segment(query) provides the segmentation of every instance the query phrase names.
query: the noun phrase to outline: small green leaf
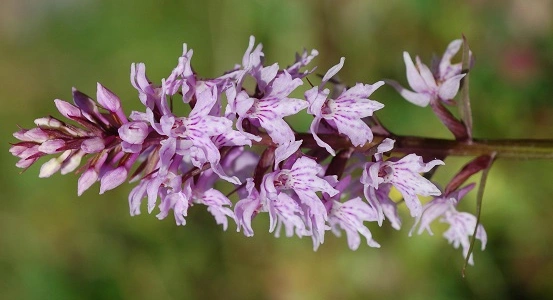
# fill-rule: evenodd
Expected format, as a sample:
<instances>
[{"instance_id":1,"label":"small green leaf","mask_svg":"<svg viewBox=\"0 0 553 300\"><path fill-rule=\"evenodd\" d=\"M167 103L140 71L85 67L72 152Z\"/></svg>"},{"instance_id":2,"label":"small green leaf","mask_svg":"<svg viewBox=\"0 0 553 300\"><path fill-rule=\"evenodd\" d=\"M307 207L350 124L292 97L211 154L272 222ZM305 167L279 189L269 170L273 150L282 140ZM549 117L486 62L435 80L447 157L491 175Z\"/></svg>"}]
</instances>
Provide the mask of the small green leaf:
<instances>
[{"instance_id":1,"label":"small green leaf","mask_svg":"<svg viewBox=\"0 0 553 300\"><path fill-rule=\"evenodd\" d=\"M459 105L460 114L467 131L469 139L472 139L472 129L473 125L471 107L469 93L469 71L471 67L471 61L472 59L468 43L466 38L463 34L462 62L462 71L466 74L462 81L462 85L460 91L461 105Z\"/></svg>"},{"instance_id":2,"label":"small green leaf","mask_svg":"<svg viewBox=\"0 0 553 300\"><path fill-rule=\"evenodd\" d=\"M477 195L477 206L476 217L477 219L475 229L471 238L470 245L467 255L466 254L464 265L462 271L462 276L465 277L465 273L471 253L473 252L477 231L480 224L480 220L482 203L483 196L488 174L494 161L496 157L496 151L489 155L489 161L488 166L484 169L482 173Z\"/></svg>"}]
</instances>

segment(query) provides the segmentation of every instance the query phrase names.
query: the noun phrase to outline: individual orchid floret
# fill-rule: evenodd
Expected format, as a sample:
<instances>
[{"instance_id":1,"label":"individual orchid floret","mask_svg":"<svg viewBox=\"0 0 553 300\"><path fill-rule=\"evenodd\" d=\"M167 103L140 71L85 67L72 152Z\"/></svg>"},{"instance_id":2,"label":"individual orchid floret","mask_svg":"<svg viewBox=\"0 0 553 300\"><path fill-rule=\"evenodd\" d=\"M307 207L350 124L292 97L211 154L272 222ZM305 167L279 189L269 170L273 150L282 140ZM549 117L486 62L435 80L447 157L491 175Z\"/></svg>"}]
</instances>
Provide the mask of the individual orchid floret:
<instances>
[{"instance_id":1,"label":"individual orchid floret","mask_svg":"<svg viewBox=\"0 0 553 300\"><path fill-rule=\"evenodd\" d=\"M162 103L165 101L165 98L160 87L156 86L147 78L146 73L146 67L144 63L133 63L131 65L130 80L132 85L138 92L140 100L145 107L153 111L157 111L166 106Z\"/></svg>"},{"instance_id":2,"label":"individual orchid floret","mask_svg":"<svg viewBox=\"0 0 553 300\"><path fill-rule=\"evenodd\" d=\"M377 215L376 220L381 227L384 219L388 219L394 229L399 230L401 227L402 222L398 212L397 205L389 196L393 184L387 183L383 183L377 189L370 187L366 187L364 191L367 201L375 210Z\"/></svg>"},{"instance_id":3,"label":"individual orchid floret","mask_svg":"<svg viewBox=\"0 0 553 300\"><path fill-rule=\"evenodd\" d=\"M262 209L260 196L257 190L254 185L253 179L248 178L246 182L247 197L240 200L236 203L234 209L235 221L237 225L237 229L238 233L243 228L244 235L250 237L254 235L254 232L251 224L252 220Z\"/></svg>"},{"instance_id":4,"label":"individual orchid floret","mask_svg":"<svg viewBox=\"0 0 553 300\"><path fill-rule=\"evenodd\" d=\"M195 92L196 82L196 78L194 73L192 70L190 62L193 54L193 49L187 50L187 44L183 44L183 53L181 57L179 57L177 66L167 78L164 82L164 91L165 95L171 96L176 94L180 90L183 96L183 102L186 103L190 102L191 99Z\"/></svg>"},{"instance_id":5,"label":"individual orchid floret","mask_svg":"<svg viewBox=\"0 0 553 300\"><path fill-rule=\"evenodd\" d=\"M437 64L431 69L421 62L418 56L416 58L416 65L412 60L410 56L406 51L402 54L405 62L408 82L413 91L407 90L395 81L390 80L386 82L393 86L400 94L404 98L408 101L423 108L432 102L441 101L448 103L455 97L459 89L461 79L467 74L462 74L461 64L451 64L451 59L459 50L463 43L461 39L451 41L444 54Z\"/></svg>"},{"instance_id":6,"label":"individual orchid floret","mask_svg":"<svg viewBox=\"0 0 553 300\"><path fill-rule=\"evenodd\" d=\"M444 232L444 236L455 248L462 247L463 255L465 257L467 256L470 248L470 236L472 236L475 230L477 222L477 218L472 214L464 212L459 212L454 209L451 211L447 211L444 216L440 221L444 223L448 223L450 226L448 230ZM486 232L481 224L479 223L475 238L481 240L481 250L484 251L487 241L487 236ZM468 261L469 264L474 265L473 255L471 254Z\"/></svg>"},{"instance_id":7,"label":"individual orchid floret","mask_svg":"<svg viewBox=\"0 0 553 300\"><path fill-rule=\"evenodd\" d=\"M161 199L159 207L161 212L156 215L159 220L164 219L172 208L177 225L186 226L186 218L190 202L191 194L190 179L183 185L181 176L175 176L166 178L166 184L160 187L159 194Z\"/></svg>"},{"instance_id":8,"label":"individual orchid floret","mask_svg":"<svg viewBox=\"0 0 553 300\"><path fill-rule=\"evenodd\" d=\"M216 223L223 226L223 230L226 230L228 227L228 218L235 219L234 212L228 207L232 205L232 203L226 196L219 191L213 188L211 188L206 191L200 194L194 194L194 202L207 206L207 210L215 217Z\"/></svg>"},{"instance_id":9,"label":"individual orchid floret","mask_svg":"<svg viewBox=\"0 0 553 300\"><path fill-rule=\"evenodd\" d=\"M361 240L359 234L363 235L367 240L367 244L371 247L379 248L380 246L377 242L373 240L371 232L363 223L365 221L372 221L376 220L376 211L366 203L359 197L341 203L332 199L328 220L328 221L333 232L338 236L340 236L340 228L346 232L349 248L355 250L359 247Z\"/></svg>"},{"instance_id":10,"label":"individual orchid floret","mask_svg":"<svg viewBox=\"0 0 553 300\"><path fill-rule=\"evenodd\" d=\"M140 207L143 199L147 197L147 209L148 213L152 213L157 203L157 199L160 198L160 202L159 207L160 211L157 215L158 220L164 219L169 213L173 209L177 225L185 225L188 207L192 204L192 181L186 175L180 174L179 169L183 161L174 160L166 170L160 171L159 165L161 164L161 160L157 159L156 170L149 173L139 181L141 182L129 193L129 205L131 217L140 214Z\"/></svg>"},{"instance_id":11,"label":"individual orchid floret","mask_svg":"<svg viewBox=\"0 0 553 300\"><path fill-rule=\"evenodd\" d=\"M274 166L275 164L275 169L278 169L281 162L289 158L295 153L297 153L303 141L302 140L298 140L290 143L284 144L280 146L275 149L275 155L274 160L275 158Z\"/></svg>"},{"instance_id":12,"label":"individual orchid floret","mask_svg":"<svg viewBox=\"0 0 553 300\"><path fill-rule=\"evenodd\" d=\"M296 53L295 63L285 69L293 78L303 78L312 73L316 68L316 67L308 71L300 72L300 69L308 65L319 53L318 51L314 49L308 54L307 50L305 48L301 55L298 53Z\"/></svg>"},{"instance_id":13,"label":"individual orchid floret","mask_svg":"<svg viewBox=\"0 0 553 300\"><path fill-rule=\"evenodd\" d=\"M249 44L242 61L242 69L237 72L236 81L239 92L242 88L242 84L246 76L249 75L255 79L257 84L257 88L261 93L265 93L266 88L278 73L279 67L277 63L265 67L263 64L264 62L264 54L262 51L262 45L258 44L254 49L255 43L255 37L250 36Z\"/></svg>"},{"instance_id":14,"label":"individual orchid floret","mask_svg":"<svg viewBox=\"0 0 553 300\"><path fill-rule=\"evenodd\" d=\"M462 188L450 193L446 195L442 195L438 197L434 197L434 199L423 206L422 213L421 215L417 217L415 223L409 233L410 237L418 226L417 234L422 234L425 230L431 235L433 235L430 225L433 221L440 217L444 215L445 212L454 209L462 198L469 192L474 188L475 184L471 184Z\"/></svg>"},{"instance_id":15,"label":"individual orchid floret","mask_svg":"<svg viewBox=\"0 0 553 300\"><path fill-rule=\"evenodd\" d=\"M134 122L129 122L120 127L118 131L120 137L122 141L121 145L123 151L131 153L139 153L142 149L142 145L149 133L153 129L145 122L132 121Z\"/></svg>"},{"instance_id":16,"label":"individual orchid floret","mask_svg":"<svg viewBox=\"0 0 553 300\"><path fill-rule=\"evenodd\" d=\"M247 119L255 125L264 128L275 143L282 144L293 142L295 139L294 133L290 127L283 119L284 117L295 114L307 107L307 101L288 97L290 93L304 83L298 78L293 79L286 71L273 79L266 88L264 95L258 98L250 97L244 90L237 94L236 98L229 103L230 108L234 107L238 117L236 124L238 129L244 133L243 121Z\"/></svg>"},{"instance_id":17,"label":"individual orchid floret","mask_svg":"<svg viewBox=\"0 0 553 300\"><path fill-rule=\"evenodd\" d=\"M183 44L183 54L178 60L178 64L168 77L162 81L162 85L155 85L146 77L146 68L144 63L133 63L131 66L131 83L135 89L139 92L139 98L144 105L153 112L158 117L167 113L170 113L170 109L167 104L166 96L172 96L180 92L184 103L188 103L196 92L197 80L195 75L191 68L190 61L193 53L192 49L188 50L186 44Z\"/></svg>"},{"instance_id":18,"label":"individual orchid floret","mask_svg":"<svg viewBox=\"0 0 553 300\"><path fill-rule=\"evenodd\" d=\"M129 194L128 198L130 213L131 216L141 215L141 209L140 209L142 202L143 198L147 197L147 192L150 185L155 182L155 177L158 173L153 173L141 179L137 186L134 187ZM149 211L150 213L155 206L155 201L157 201L157 195L158 191L156 189L154 203ZM156 186L159 188L159 185Z\"/></svg>"},{"instance_id":19,"label":"individual orchid floret","mask_svg":"<svg viewBox=\"0 0 553 300\"><path fill-rule=\"evenodd\" d=\"M137 186L132 189L128 198L129 201L130 215L135 216L141 214L140 207L143 199L147 197L147 210L149 214L155 209L160 192L160 188L165 185L169 185L172 179L178 175L168 171L166 174L160 174L160 172L153 172L142 178ZM190 193L186 192L187 198L189 198ZM172 206L166 206L165 209L170 209Z\"/></svg>"},{"instance_id":20,"label":"individual orchid floret","mask_svg":"<svg viewBox=\"0 0 553 300\"><path fill-rule=\"evenodd\" d=\"M365 196L371 204L376 206L380 216L383 214L378 204L374 199L382 199L373 194L379 189L382 184L391 184L401 193L407 206L411 212L411 216L416 217L420 215L422 211L422 206L417 195L426 196L437 196L441 194L440 190L432 183L419 174L431 171L434 166L445 164L440 160L433 160L425 164L421 157L415 154L409 154L400 159L392 158L384 161L381 154L390 150L393 144L393 140L389 139L385 139L383 143L378 149L375 155L376 162L369 162L365 164L361 180L365 187Z\"/></svg>"},{"instance_id":21,"label":"individual orchid floret","mask_svg":"<svg viewBox=\"0 0 553 300\"><path fill-rule=\"evenodd\" d=\"M449 44L446 49L442 57L433 56L431 67L432 72L439 81L444 82L449 79L462 73L462 62L452 64L451 60L461 48L463 45L463 39L456 39ZM474 58L471 51L469 49L469 70L473 67L474 62Z\"/></svg>"},{"instance_id":22,"label":"individual orchid floret","mask_svg":"<svg viewBox=\"0 0 553 300\"><path fill-rule=\"evenodd\" d=\"M65 150L60 156L52 158L47 162L42 165L39 174L39 178L44 178L49 177L60 170L63 162L71 155L72 151L73 150Z\"/></svg>"},{"instance_id":23,"label":"individual orchid floret","mask_svg":"<svg viewBox=\"0 0 553 300\"><path fill-rule=\"evenodd\" d=\"M234 175L242 175L240 176L227 176L224 169L233 169L245 167L246 165L240 163L240 162L248 164L255 160L252 156L256 157L250 152L244 152L242 146L252 146L252 140L256 137L248 133L231 130L216 136L212 136L211 140L218 149L231 149L230 153L227 153L225 161L228 166L226 168L222 165L226 165L222 161L218 164L211 164L211 170L217 175L217 179L221 178L230 182L236 183L241 182L239 178L243 177L244 180L247 176L242 174L243 170ZM208 161L204 151L200 151L196 148L192 147L188 153L191 160L197 162ZM228 161L229 154L237 159L238 159L239 165L232 167L229 159ZM242 158L238 153L239 153L244 154Z\"/></svg>"},{"instance_id":24,"label":"individual orchid floret","mask_svg":"<svg viewBox=\"0 0 553 300\"><path fill-rule=\"evenodd\" d=\"M274 232L278 225L284 224L286 231L286 235L289 237L295 233L300 237L308 235L308 230L303 220L304 214L296 200L287 194L281 192L274 186L277 179L278 173L274 172L265 175L263 179L260 195L263 211L269 212L270 222L269 232ZM275 231L275 235L279 235L279 231Z\"/></svg>"},{"instance_id":25,"label":"individual orchid floret","mask_svg":"<svg viewBox=\"0 0 553 300\"><path fill-rule=\"evenodd\" d=\"M222 170L218 166L221 158L219 150L211 138L227 133L232 131L232 121L226 118L208 115L216 101L217 95L217 89L214 85L212 88L206 88L196 95L197 100L196 104L188 117L177 117L172 114L166 114L161 117L160 123L156 123L155 120L151 119L151 125L159 134L166 137L161 143L160 155L162 164L161 168L166 169L174 159L174 155L178 155L182 160L182 155L189 155L194 166L200 168L206 163L210 163L213 169L218 172ZM239 183L237 178L231 178L220 172L220 176L224 179L235 183Z\"/></svg>"},{"instance_id":26,"label":"individual orchid floret","mask_svg":"<svg viewBox=\"0 0 553 300\"><path fill-rule=\"evenodd\" d=\"M198 177L192 185L192 195L191 200L195 203L207 206L207 210L213 215L217 223L223 226L224 231L228 228L228 222L227 218L236 219L232 210L226 206L231 206L232 202L222 193L213 187L216 181L219 177L213 168L205 171L200 175ZM223 164L230 164L229 157L225 157Z\"/></svg>"},{"instance_id":27,"label":"individual orchid floret","mask_svg":"<svg viewBox=\"0 0 553 300\"><path fill-rule=\"evenodd\" d=\"M246 182L246 178L247 179L251 177L260 158L258 154L253 152L245 149L245 147L232 147L225 155L221 162L221 165L225 170L229 170L230 174L238 178L240 182ZM214 172L216 176L214 180L210 185L214 185L215 183L220 177Z\"/></svg>"},{"instance_id":28,"label":"individual orchid floret","mask_svg":"<svg viewBox=\"0 0 553 300\"><path fill-rule=\"evenodd\" d=\"M468 254L470 243L469 237L474 233L477 221L474 215L464 212L457 211L456 208L461 198L474 188L475 184L471 184L448 194L436 197L431 201L424 205L422 214L418 218L409 233L410 237L418 226L417 232L419 235L426 231L433 236L430 226L433 221L440 218L440 222L447 223L450 225L449 229L442 235L456 248L462 245L464 257ZM483 227L480 223L475 237L480 240L482 245L481 249L484 250L487 242L487 236ZM473 259L472 254L469 258L469 263L473 266Z\"/></svg>"},{"instance_id":29,"label":"individual orchid floret","mask_svg":"<svg viewBox=\"0 0 553 300\"><path fill-rule=\"evenodd\" d=\"M283 169L265 175L261 192L262 199L266 198L268 202L275 203L283 202L288 204L295 199L284 193L285 191L292 192L297 196L297 205L301 204L302 214L307 224L307 228L311 231L315 249L324 242L324 232L326 228L325 223L328 218L327 212L323 203L316 193L320 191L333 196L337 194L338 190L334 189L325 179L320 177L322 173L323 169L317 162L310 158L304 156L296 160L290 169Z\"/></svg>"},{"instance_id":30,"label":"individual orchid floret","mask_svg":"<svg viewBox=\"0 0 553 300\"><path fill-rule=\"evenodd\" d=\"M259 73L263 67L264 57L265 55L262 50L263 47L261 43L255 46L255 37L250 35L248 47L245 52L243 56L242 62L243 74L250 73L253 75Z\"/></svg>"},{"instance_id":31,"label":"individual orchid floret","mask_svg":"<svg viewBox=\"0 0 553 300\"><path fill-rule=\"evenodd\" d=\"M330 153L334 156L335 152L330 145L323 141L317 134L322 119L331 127L335 129L341 134L347 135L354 146L361 146L368 142L372 141L373 137L370 127L361 119L373 115L374 111L381 109L385 105L367 98L376 90L385 83L382 81L377 82L373 85L358 83L353 87L344 91L335 99L329 99L329 89L323 89L324 85L343 67L344 62L344 58L341 58L340 63L332 67L325 75L319 87L314 87L305 93L305 98L309 103L308 112L315 117L311 124L310 130L318 145L325 148Z\"/></svg>"},{"instance_id":32,"label":"individual orchid floret","mask_svg":"<svg viewBox=\"0 0 553 300\"><path fill-rule=\"evenodd\" d=\"M359 234L362 234L367 240L367 244L372 247L381 247L378 243L372 239L372 235L369 229L362 223L365 221L373 221L377 220L377 213L375 209L364 202L360 197L356 197L347 201L341 202L341 199L347 189L348 195L351 184L351 175L344 178L335 184L334 188L340 192L331 197L327 194L323 194L323 196L328 213L328 222L333 233L339 237L341 234L340 228L345 231L350 249L355 250L359 247L361 240Z\"/></svg>"}]
</instances>

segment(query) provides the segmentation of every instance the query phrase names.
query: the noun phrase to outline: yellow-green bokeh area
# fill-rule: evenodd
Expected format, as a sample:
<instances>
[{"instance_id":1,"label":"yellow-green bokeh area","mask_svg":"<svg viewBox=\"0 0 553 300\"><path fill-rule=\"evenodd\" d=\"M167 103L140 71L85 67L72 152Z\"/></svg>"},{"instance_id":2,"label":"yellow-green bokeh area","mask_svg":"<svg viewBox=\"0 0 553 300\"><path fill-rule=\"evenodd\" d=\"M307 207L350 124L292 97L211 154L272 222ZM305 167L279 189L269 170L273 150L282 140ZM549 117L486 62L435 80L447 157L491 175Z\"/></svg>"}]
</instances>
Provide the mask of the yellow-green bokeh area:
<instances>
[{"instance_id":1,"label":"yellow-green bokeh area","mask_svg":"<svg viewBox=\"0 0 553 300\"><path fill-rule=\"evenodd\" d=\"M77 198L76 175L38 179L39 164L20 174L8 149L18 125L31 128L33 119L55 113L54 98L69 100L72 85L93 96L98 81L121 96L126 112L142 108L128 79L131 62L146 62L149 78L157 82L172 70L185 42L194 49L193 66L204 77L216 76L240 62L250 34L263 43L268 63L278 62L284 67L293 61L295 51L316 48L321 54L314 62L322 74L343 56L347 58L339 77L348 84L394 78L406 85L402 51L420 55L423 61L429 62L433 53L440 54L450 41L465 33L477 60L470 77L475 137L490 138L553 138L553 2L544 0L438 2L434 1L241 1L161 1L77 0L27 1L5 0L0 3L0 93L2 126L0 232L0 293L3 299L462 299L553 298L553 199L553 161L498 161L490 173L481 217L489 236L486 252L475 250L475 266L468 269L466 279L461 278L462 255L442 238L443 226L435 226L435 235L408 237L407 232L413 221L403 212L404 227L398 233L388 225L367 224L383 248L377 250L364 245L354 252L348 249L345 237L337 238L330 233L318 251L313 253L310 239L274 238L268 232L268 217L254 219L255 236L247 239L232 226L224 233L202 206L191 207L186 227L177 227L171 217L159 222L153 215L129 216L127 196L133 183L98 196L98 185ZM384 86L371 97L387 106L377 114L394 133L444 137L450 136L428 109L418 108L401 99L392 88ZM453 157L436 174L435 180L442 186L467 160ZM460 209L475 212L475 191L462 202ZM311 119L305 115L291 121L297 129L307 129Z\"/></svg>"}]
</instances>

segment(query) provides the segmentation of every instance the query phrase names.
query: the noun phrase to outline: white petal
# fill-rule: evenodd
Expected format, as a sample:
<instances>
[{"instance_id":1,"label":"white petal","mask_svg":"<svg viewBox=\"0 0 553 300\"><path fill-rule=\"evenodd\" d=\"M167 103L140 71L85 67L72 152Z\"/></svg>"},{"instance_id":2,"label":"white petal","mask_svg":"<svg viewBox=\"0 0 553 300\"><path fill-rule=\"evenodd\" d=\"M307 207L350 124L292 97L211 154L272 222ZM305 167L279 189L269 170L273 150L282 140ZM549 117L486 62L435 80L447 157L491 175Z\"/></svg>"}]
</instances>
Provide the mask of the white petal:
<instances>
[{"instance_id":1,"label":"white petal","mask_svg":"<svg viewBox=\"0 0 553 300\"><path fill-rule=\"evenodd\" d=\"M335 152L330 145L323 141L317 134L318 128L320 124L321 118L317 117L312 121L310 128L310 130L318 146L323 147L333 156L336 156Z\"/></svg>"},{"instance_id":2,"label":"white petal","mask_svg":"<svg viewBox=\"0 0 553 300\"><path fill-rule=\"evenodd\" d=\"M440 99L444 100L448 100L453 99L456 95L459 89L461 79L467 74L459 74L448 79L444 82L441 85L439 89L439 94Z\"/></svg>"},{"instance_id":3,"label":"white petal","mask_svg":"<svg viewBox=\"0 0 553 300\"><path fill-rule=\"evenodd\" d=\"M322 86L329 80L334 76L340 71L344 64L345 59L346 58L342 57L340 58L340 62L336 65L330 68L324 76L322 80L321 85Z\"/></svg>"},{"instance_id":4,"label":"white petal","mask_svg":"<svg viewBox=\"0 0 553 300\"><path fill-rule=\"evenodd\" d=\"M300 141L295 141L290 143L286 143L278 146L276 150L275 151L275 168L283 161L289 157L298 150L302 143L302 140L298 140Z\"/></svg>"},{"instance_id":5,"label":"white petal","mask_svg":"<svg viewBox=\"0 0 553 300\"><path fill-rule=\"evenodd\" d=\"M445 74L446 74L446 70L451 66L451 60L454 55L459 51L461 46L463 42L462 39L456 39L449 44L442 57L439 64L439 74L442 79Z\"/></svg>"},{"instance_id":6,"label":"white petal","mask_svg":"<svg viewBox=\"0 0 553 300\"><path fill-rule=\"evenodd\" d=\"M348 136L348 137L354 146L362 146L366 143L372 141L373 135L371 130L368 125L359 119L351 119L338 115L336 115L334 119L336 125L339 132Z\"/></svg>"},{"instance_id":7,"label":"white petal","mask_svg":"<svg viewBox=\"0 0 553 300\"><path fill-rule=\"evenodd\" d=\"M409 84L413 90L419 93L424 92L428 92L429 88L425 82L421 75L415 66L410 56L407 52L403 52L403 56L406 67L407 79Z\"/></svg>"},{"instance_id":8,"label":"white petal","mask_svg":"<svg viewBox=\"0 0 553 300\"><path fill-rule=\"evenodd\" d=\"M398 83L396 81L390 80L386 80L386 83L390 85L396 89L404 99L416 105L421 107L425 107L430 103L431 97L429 94L423 93L416 93L408 90L404 88Z\"/></svg>"},{"instance_id":9,"label":"white petal","mask_svg":"<svg viewBox=\"0 0 553 300\"><path fill-rule=\"evenodd\" d=\"M432 73L428 67L420 61L420 59L417 55L416 59L416 63L422 77L429 89L428 93L429 92L435 91L437 89L437 85L434 77Z\"/></svg>"}]
</instances>

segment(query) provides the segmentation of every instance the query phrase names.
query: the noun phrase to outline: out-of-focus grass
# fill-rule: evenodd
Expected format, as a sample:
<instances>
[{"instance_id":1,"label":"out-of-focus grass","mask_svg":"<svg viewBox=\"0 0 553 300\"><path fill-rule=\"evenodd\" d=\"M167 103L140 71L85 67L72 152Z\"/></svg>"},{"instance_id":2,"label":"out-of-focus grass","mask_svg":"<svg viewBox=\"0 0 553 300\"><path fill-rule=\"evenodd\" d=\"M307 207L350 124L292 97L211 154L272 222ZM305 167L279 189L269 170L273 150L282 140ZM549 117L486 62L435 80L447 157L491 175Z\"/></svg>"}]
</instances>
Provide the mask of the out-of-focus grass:
<instances>
[{"instance_id":1,"label":"out-of-focus grass","mask_svg":"<svg viewBox=\"0 0 553 300\"><path fill-rule=\"evenodd\" d=\"M440 299L491 298L553 298L553 246L552 161L499 161L492 170L485 195L482 219L490 240L486 252L475 251L476 267L469 267L467 279L461 279L462 255L440 237L442 227L436 227L436 236L406 237L412 221L404 214L404 227L399 233L387 226L369 225L383 248L361 247L356 253L349 250L345 239L329 235L320 250L313 253L309 239L274 239L267 231L268 220L264 217L254 220L255 238L245 238L232 227L225 233L202 208L192 207L186 227L177 227L170 218L160 222L153 216L128 217L127 199L131 184L99 196L96 187L77 199L75 175L38 179L38 165L19 175L8 150L16 124L31 128L33 119L54 113L53 98L69 99L72 85L94 96L97 80L121 96L127 112L141 107L128 80L130 62L145 61L149 76L154 82L166 76L175 65L183 41L194 49L193 67L206 77L218 75L240 61L251 33L264 45L267 61L287 65L302 47L319 49L320 55L315 62L321 74L345 55L346 63L339 76L347 83L372 82L388 77L406 83L401 53L405 50L429 62L432 53L440 54L449 41L465 33L478 60L470 78L476 136L494 138L553 138L553 57L552 4L548 1L487 1L470 1L464 4L428 1L187 1L52 1L21 2L13 0L0 3L1 133L5 141L0 155L2 163L0 221L0 290L4 299L191 298L270 299L377 298ZM372 96L387 105L378 115L395 133L449 137L434 116L427 110L408 105L390 87L383 87ZM437 173L436 180L443 185L466 160L454 157ZM474 212L474 194L463 202L462 208ZM310 120L296 118L296 128L306 128Z\"/></svg>"}]
</instances>

